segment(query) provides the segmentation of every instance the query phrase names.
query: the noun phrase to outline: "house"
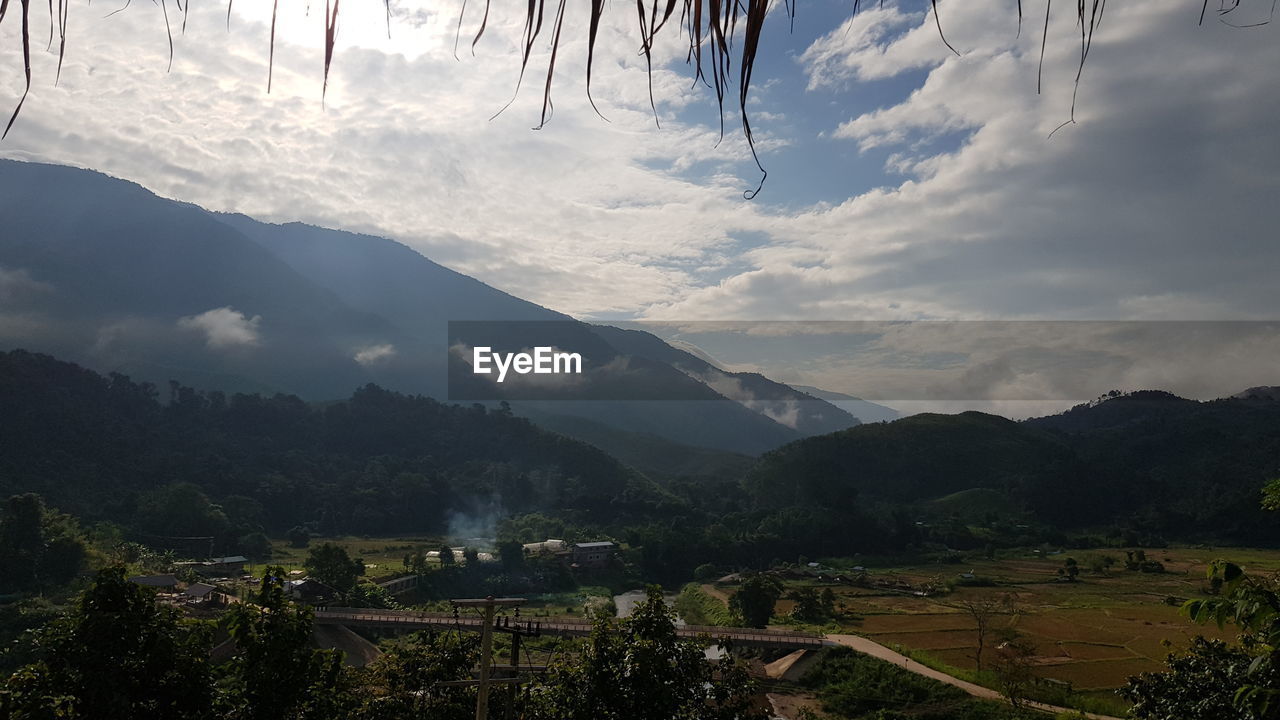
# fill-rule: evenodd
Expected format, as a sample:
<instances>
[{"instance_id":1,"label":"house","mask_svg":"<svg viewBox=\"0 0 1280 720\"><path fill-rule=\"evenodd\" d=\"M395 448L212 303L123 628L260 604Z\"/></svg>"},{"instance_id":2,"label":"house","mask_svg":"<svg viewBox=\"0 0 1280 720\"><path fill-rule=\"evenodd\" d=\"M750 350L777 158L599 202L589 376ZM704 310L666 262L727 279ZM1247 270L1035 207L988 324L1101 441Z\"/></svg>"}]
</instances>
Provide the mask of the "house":
<instances>
[{"instance_id":1,"label":"house","mask_svg":"<svg viewBox=\"0 0 1280 720\"><path fill-rule=\"evenodd\" d=\"M247 557L238 555L216 558L212 558L203 565L208 571L201 574L224 576L234 576L243 574L245 565L249 562Z\"/></svg>"},{"instance_id":2,"label":"house","mask_svg":"<svg viewBox=\"0 0 1280 720\"><path fill-rule=\"evenodd\" d=\"M135 576L127 579L131 582L148 587L171 589L177 585L178 581L175 575L171 574L162 574L158 575Z\"/></svg>"},{"instance_id":3,"label":"house","mask_svg":"<svg viewBox=\"0 0 1280 720\"><path fill-rule=\"evenodd\" d=\"M244 574L244 567L249 561L247 557L241 556L229 556L225 557L213 558L205 561L188 561L176 563L180 567L187 568L205 577L234 577Z\"/></svg>"},{"instance_id":4,"label":"house","mask_svg":"<svg viewBox=\"0 0 1280 720\"><path fill-rule=\"evenodd\" d=\"M527 543L522 546L524 553L528 555L555 554L568 550L568 544L563 539L547 539L541 542Z\"/></svg>"},{"instance_id":5,"label":"house","mask_svg":"<svg viewBox=\"0 0 1280 720\"><path fill-rule=\"evenodd\" d=\"M613 542L603 541L599 542L575 543L572 548L572 563L580 567L587 568L603 568L608 566L616 547Z\"/></svg>"},{"instance_id":6,"label":"house","mask_svg":"<svg viewBox=\"0 0 1280 720\"><path fill-rule=\"evenodd\" d=\"M291 598L309 604L323 604L337 597L339 593L333 588L321 582L308 578L287 581L285 589Z\"/></svg>"},{"instance_id":7,"label":"house","mask_svg":"<svg viewBox=\"0 0 1280 720\"><path fill-rule=\"evenodd\" d=\"M198 582L189 584L184 590L183 594L188 602L198 603L218 599L214 593L216 589L213 585Z\"/></svg>"}]
</instances>

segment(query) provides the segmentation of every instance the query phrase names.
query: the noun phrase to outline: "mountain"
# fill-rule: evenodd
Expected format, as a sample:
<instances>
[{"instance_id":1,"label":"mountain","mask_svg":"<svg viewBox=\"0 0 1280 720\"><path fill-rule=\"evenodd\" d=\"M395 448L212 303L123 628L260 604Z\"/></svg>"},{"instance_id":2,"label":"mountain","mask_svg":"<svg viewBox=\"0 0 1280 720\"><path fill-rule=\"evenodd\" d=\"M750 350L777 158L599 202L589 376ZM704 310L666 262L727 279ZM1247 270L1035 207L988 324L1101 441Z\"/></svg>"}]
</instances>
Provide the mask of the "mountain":
<instances>
[{"instance_id":1,"label":"mountain","mask_svg":"<svg viewBox=\"0 0 1280 720\"><path fill-rule=\"evenodd\" d=\"M1280 386L1260 386L1251 388L1231 396L1237 399L1254 400L1280 401Z\"/></svg>"},{"instance_id":2,"label":"mountain","mask_svg":"<svg viewBox=\"0 0 1280 720\"><path fill-rule=\"evenodd\" d=\"M998 416L969 411L958 415L918 414L890 423L867 424L836 433L801 440L764 454L748 479L748 487L761 505L776 507L797 506L835 506L880 501L907 503L933 499L976 488L992 489L1024 500L1044 487L1065 486L1080 470L1068 445L1052 435Z\"/></svg>"},{"instance_id":3,"label":"mountain","mask_svg":"<svg viewBox=\"0 0 1280 720\"><path fill-rule=\"evenodd\" d=\"M512 352L547 343L581 353L593 367L611 369L591 375L577 395L511 394L511 402L541 416L575 415L628 432L652 434L684 444L754 455L798 438L855 425L858 420L833 405L757 375L725 373L647 333L590 325L521 299L453 271L392 240L292 223L279 226L161 198L132 183L73 168L0 160L0 212L6 230L0 237L0 346L49 352L105 372L118 372L163 386L172 379L210 390L296 394L307 401L339 398L365 383L446 399L500 399L461 392L448 382L455 321L488 321L487 331L501 333L494 349Z\"/></svg>"},{"instance_id":4,"label":"mountain","mask_svg":"<svg viewBox=\"0 0 1280 720\"><path fill-rule=\"evenodd\" d=\"M445 533L454 517L545 511L602 524L646 512L670 499L649 480L593 446L542 429L509 413L451 405L366 385L346 399L317 407L290 396L225 395L178 386L166 404L159 402L155 388L117 375L107 377L42 354L13 351L0 353L0 436L6 440L0 456L0 497L31 491L87 522L109 519L160 537L214 536L229 544L245 533L264 530L278 535L302 523L329 534Z\"/></svg>"},{"instance_id":5,"label":"mountain","mask_svg":"<svg viewBox=\"0 0 1280 720\"><path fill-rule=\"evenodd\" d=\"M943 507L961 507L972 516L975 502L988 502L993 518L1008 517L1012 509L1059 528L1124 528L1141 536L1274 544L1280 541L1280 532L1273 514L1260 509L1261 487L1280 473L1280 402L1261 394L1199 402L1156 390L1118 395L1056 415L1017 422L976 412L948 415L920 414L889 423L870 424L795 442L763 455L745 483L757 503L771 507L918 504L921 514Z\"/></svg>"},{"instance_id":6,"label":"mountain","mask_svg":"<svg viewBox=\"0 0 1280 720\"><path fill-rule=\"evenodd\" d=\"M901 413L895 409L846 394L803 385L791 385L794 389L825 401L849 413L864 423L885 422L896 420L901 417Z\"/></svg>"}]
</instances>

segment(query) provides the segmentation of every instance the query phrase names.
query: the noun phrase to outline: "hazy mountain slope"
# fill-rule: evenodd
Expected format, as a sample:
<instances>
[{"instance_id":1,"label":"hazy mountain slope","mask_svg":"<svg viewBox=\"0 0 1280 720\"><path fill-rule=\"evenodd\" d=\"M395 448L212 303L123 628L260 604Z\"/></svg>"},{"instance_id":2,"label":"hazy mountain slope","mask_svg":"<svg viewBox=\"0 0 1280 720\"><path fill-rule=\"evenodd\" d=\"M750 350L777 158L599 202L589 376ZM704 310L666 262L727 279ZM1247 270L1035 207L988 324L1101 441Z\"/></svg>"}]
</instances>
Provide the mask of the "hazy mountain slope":
<instances>
[{"instance_id":1,"label":"hazy mountain slope","mask_svg":"<svg viewBox=\"0 0 1280 720\"><path fill-rule=\"evenodd\" d=\"M134 184L71 168L4 161L0 162L0 214L6 226L0 236L0 266L8 276L26 279L16 291L7 293L0 342L11 347L26 345L55 352L105 368L127 370L164 383L167 370L183 371L183 377L245 379L244 385L275 386L310 394L336 387L352 388L369 378L352 356L361 345L397 337L387 321L345 305L333 292L304 278L270 252L194 206L161 199Z\"/></svg>"},{"instance_id":2,"label":"hazy mountain slope","mask_svg":"<svg viewBox=\"0 0 1280 720\"><path fill-rule=\"evenodd\" d=\"M919 503L961 494L968 501L998 492L1004 499L990 507L998 518L1017 508L1060 527L1110 526L1131 528L1139 537L1228 538L1236 542L1280 542L1274 516L1259 509L1262 484L1280 474L1280 403L1259 397L1198 402L1147 390L1078 407L1063 414L1019 422L974 412L951 415L920 414L889 423L868 424L837 433L796 441L764 455L745 483L760 503L775 507L824 505L846 506L880 502Z\"/></svg>"},{"instance_id":3,"label":"hazy mountain slope","mask_svg":"<svg viewBox=\"0 0 1280 720\"><path fill-rule=\"evenodd\" d=\"M684 350L673 347L652 334L638 330L598 325L592 329L625 354L653 359L669 364L706 384L721 394L806 436L833 432L857 425L858 419L832 404L756 373L740 373L725 371Z\"/></svg>"},{"instance_id":4,"label":"hazy mountain slope","mask_svg":"<svg viewBox=\"0 0 1280 720\"><path fill-rule=\"evenodd\" d=\"M678 443L652 433L629 432L606 424L578 416L547 414L533 410L523 414L541 427L596 446L622 462L652 477L705 476L739 477L747 472L755 460L745 455Z\"/></svg>"},{"instance_id":5,"label":"hazy mountain slope","mask_svg":"<svg viewBox=\"0 0 1280 720\"><path fill-rule=\"evenodd\" d=\"M897 502L912 502L931 499L974 488L997 489L1024 502L1039 502L1038 491L1066 486L1079 469L1067 444L1045 432L1027 428L1004 418L971 411L958 415L920 414L890 423L864 425L844 431L794 442L764 455L748 480L748 486L762 503L774 506L851 504L879 499Z\"/></svg>"},{"instance_id":6,"label":"hazy mountain slope","mask_svg":"<svg viewBox=\"0 0 1280 720\"><path fill-rule=\"evenodd\" d=\"M1270 537L1276 518L1257 512L1263 483L1280 476L1280 402L1263 397L1231 398L1200 402L1157 391L1142 391L1071 409L1059 415L1024 421L1023 425L1053 432L1071 445L1081 461L1092 470L1088 482L1112 507L1132 509L1140 523L1163 528L1194 527L1209 533L1229 527L1240 540Z\"/></svg>"},{"instance_id":7,"label":"hazy mountain slope","mask_svg":"<svg viewBox=\"0 0 1280 720\"><path fill-rule=\"evenodd\" d=\"M901 414L895 409L846 394L803 385L791 385L796 390L826 401L846 411L864 423L883 422L892 421L900 418Z\"/></svg>"},{"instance_id":8,"label":"hazy mountain slope","mask_svg":"<svg viewBox=\"0 0 1280 720\"><path fill-rule=\"evenodd\" d=\"M183 388L166 406L159 403L148 387L117 376L109 378L41 354L0 351L0 432L6 443L0 455L0 497L19 492L39 492L51 503L86 520L125 520L149 533L148 522L172 524L177 520L148 517L147 505L157 489L179 482L194 484L214 502L226 502L227 519L212 511L183 531L159 534L239 536L223 524L237 522L235 507L253 510L242 517L278 534L299 523L314 523L331 533L443 532L451 513L472 513L501 505L506 512L556 511L604 521L610 516L623 517L665 497L651 482L595 447L540 429L522 418L407 396L368 385L342 401L311 407L295 397L226 396Z\"/></svg>"},{"instance_id":9,"label":"hazy mountain slope","mask_svg":"<svg viewBox=\"0 0 1280 720\"><path fill-rule=\"evenodd\" d=\"M343 397L365 382L445 398L446 323L451 320L553 320L556 343L605 365L623 353L597 330L440 266L395 241L297 224L269 225L238 215L217 214L159 197L134 184L80 169L0 160L0 210L6 223L0 246L0 347L52 352L104 371L118 371L163 385L173 378L206 389L295 393L311 401ZM831 405L793 402L798 394L760 377L751 380L782 398L773 405L726 399L713 387L662 359L660 339L645 335L646 353L630 359L646 383L640 396L669 402L592 402L554 409L555 415L570 412L629 431L653 433L679 442L755 454L805 435L849 424L852 420ZM514 325L501 341L515 351L546 342L547 326ZM618 397L606 382L592 397ZM668 347L669 355L693 357Z\"/></svg>"}]
</instances>

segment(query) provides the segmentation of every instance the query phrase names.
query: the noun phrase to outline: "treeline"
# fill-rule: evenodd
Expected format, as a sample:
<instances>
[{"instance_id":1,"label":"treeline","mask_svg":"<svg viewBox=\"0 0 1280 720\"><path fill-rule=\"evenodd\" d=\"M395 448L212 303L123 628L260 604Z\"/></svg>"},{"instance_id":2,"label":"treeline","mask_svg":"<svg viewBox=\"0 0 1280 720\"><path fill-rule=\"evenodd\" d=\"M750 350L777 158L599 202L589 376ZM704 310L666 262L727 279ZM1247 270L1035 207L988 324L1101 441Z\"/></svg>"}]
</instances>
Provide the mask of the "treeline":
<instances>
[{"instance_id":1,"label":"treeline","mask_svg":"<svg viewBox=\"0 0 1280 720\"><path fill-rule=\"evenodd\" d=\"M0 497L33 491L86 525L101 521L119 522L149 544L163 545L167 538L214 536L219 547L232 552L239 538L257 531L279 536L298 525L320 534L444 533L451 519L540 510L609 524L652 515L671 499L651 482L594 447L543 430L503 410L455 406L366 386L346 400L317 407L293 397L200 392L174 383L164 392L116 373L106 377L47 356L17 351L0 354L0 439Z\"/></svg>"},{"instance_id":2,"label":"treeline","mask_svg":"<svg viewBox=\"0 0 1280 720\"><path fill-rule=\"evenodd\" d=\"M366 386L346 400L316 406L292 397L201 392L174 383L164 391L119 375L104 377L50 357L17 351L0 354L0 438L0 497L32 491L89 527L102 520L121 524L132 539L160 547L170 538L214 536L226 552L245 552L284 534L432 535L500 520L500 541L615 539L631 546L625 557L639 578L682 585L697 567L758 568L808 558L969 551L1036 544L1149 546L1172 540L1280 544L1280 528L1258 508L1259 488L1280 470L1280 403L1262 398L1198 403L1155 392L1119 396L1060 415L1020 423L985 414L921 415L802 440L764 455L751 468L676 477L647 477L592 446L547 432L501 408L463 407Z\"/></svg>"},{"instance_id":3,"label":"treeline","mask_svg":"<svg viewBox=\"0 0 1280 720\"><path fill-rule=\"evenodd\" d=\"M1048 529L1095 537L1096 541L1129 545L1181 540L1272 545L1280 542L1280 527L1259 508L1262 486L1280 473L1280 403L1265 399L1227 399L1201 403L1157 392L1141 392L1079 407L1064 414L1020 422L975 412L952 415L916 415L893 423L870 425L792 443L762 457L745 483L758 504L778 508L818 508L886 504L905 509L937 539L945 535L949 548L972 549L1001 538L1021 544Z\"/></svg>"},{"instance_id":4,"label":"treeline","mask_svg":"<svg viewBox=\"0 0 1280 720\"><path fill-rule=\"evenodd\" d=\"M218 622L186 619L178 609L155 602L155 591L126 580L123 566L104 568L69 610L6 650L18 668L0 678L0 718L33 718L159 720L173 718L236 720L460 720L476 717L476 688L464 686L481 656L477 634L423 632L384 645L385 652L366 668L345 667L339 651L312 648L313 615L310 608L287 601L281 568L269 568L253 601L237 602ZM491 691L488 717L520 717L529 720L595 720L608 717L635 720L764 720L766 714L752 703L753 688L744 663L730 659L713 666L705 660L706 641L682 640L657 587L628 619L599 618L588 640L562 642L541 675L530 678L517 695Z\"/></svg>"}]
</instances>

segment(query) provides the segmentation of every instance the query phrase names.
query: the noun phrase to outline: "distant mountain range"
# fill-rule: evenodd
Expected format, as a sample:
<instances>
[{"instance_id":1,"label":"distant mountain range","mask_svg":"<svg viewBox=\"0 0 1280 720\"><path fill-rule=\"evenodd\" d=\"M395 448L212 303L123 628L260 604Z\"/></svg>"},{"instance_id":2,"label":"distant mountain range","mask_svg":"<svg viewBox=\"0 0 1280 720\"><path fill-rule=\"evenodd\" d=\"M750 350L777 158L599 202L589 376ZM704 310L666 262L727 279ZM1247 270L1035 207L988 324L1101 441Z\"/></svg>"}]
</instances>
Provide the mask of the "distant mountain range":
<instances>
[{"instance_id":1,"label":"distant mountain range","mask_svg":"<svg viewBox=\"0 0 1280 720\"><path fill-rule=\"evenodd\" d=\"M892 408L874 403L854 396L803 385L791 385L794 389L812 396L826 401L848 412L858 418L862 423L884 422L896 420L902 416L900 412Z\"/></svg>"},{"instance_id":2,"label":"distant mountain range","mask_svg":"<svg viewBox=\"0 0 1280 720\"><path fill-rule=\"evenodd\" d=\"M793 388L758 374L727 372L648 333L580 322L453 271L392 240L292 223L278 226L161 198L136 184L69 167L0 160L0 348L48 352L103 372L117 372L164 387L172 379L200 388L234 392L289 393L314 402L344 397L366 383L446 399L447 323L460 320L558 322L558 345L582 351L602 363L622 359L644 370L667 401L519 402L514 409L536 419L579 417L587 423L557 422L562 432L604 440L599 426L727 452L757 454L800 438L856 426L860 412L866 420L890 419L891 410L849 397ZM510 338L515 348L536 338ZM608 398L608 385L595 388Z\"/></svg>"},{"instance_id":3,"label":"distant mountain range","mask_svg":"<svg viewBox=\"0 0 1280 720\"><path fill-rule=\"evenodd\" d=\"M890 423L864 425L828 435L803 439L762 455L745 482L759 504L775 508L931 502L943 521L963 505L986 508L967 520L1011 523L1027 516L1060 528L1129 527L1137 536L1267 543L1280 541L1274 514L1260 508L1262 485L1280 476L1280 398L1271 393L1248 391L1229 398L1200 402L1160 391L1138 391L1084 404L1060 414L1018 422L974 411L954 415L918 414Z\"/></svg>"}]
</instances>

